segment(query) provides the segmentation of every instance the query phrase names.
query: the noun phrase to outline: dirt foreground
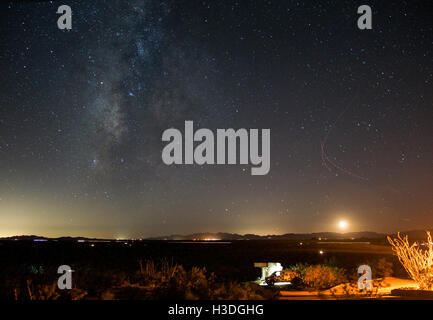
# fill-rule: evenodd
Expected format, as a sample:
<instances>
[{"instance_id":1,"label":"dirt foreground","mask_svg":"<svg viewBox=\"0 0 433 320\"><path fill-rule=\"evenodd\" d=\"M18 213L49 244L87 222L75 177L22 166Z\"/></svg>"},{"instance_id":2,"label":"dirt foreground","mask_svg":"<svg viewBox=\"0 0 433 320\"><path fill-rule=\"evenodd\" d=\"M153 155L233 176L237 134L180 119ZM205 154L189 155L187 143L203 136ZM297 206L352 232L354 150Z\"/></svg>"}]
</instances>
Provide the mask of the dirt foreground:
<instances>
[{"instance_id":1,"label":"dirt foreground","mask_svg":"<svg viewBox=\"0 0 433 320\"><path fill-rule=\"evenodd\" d=\"M347 283L338 285L332 288L322 291L280 291L280 299L285 300L295 300L340 299L387 298L393 298L390 295L392 290L402 288L418 289L418 285L413 280L391 277L384 277L386 278L375 279L373 282L373 290L368 294L359 292L354 284Z\"/></svg>"}]
</instances>

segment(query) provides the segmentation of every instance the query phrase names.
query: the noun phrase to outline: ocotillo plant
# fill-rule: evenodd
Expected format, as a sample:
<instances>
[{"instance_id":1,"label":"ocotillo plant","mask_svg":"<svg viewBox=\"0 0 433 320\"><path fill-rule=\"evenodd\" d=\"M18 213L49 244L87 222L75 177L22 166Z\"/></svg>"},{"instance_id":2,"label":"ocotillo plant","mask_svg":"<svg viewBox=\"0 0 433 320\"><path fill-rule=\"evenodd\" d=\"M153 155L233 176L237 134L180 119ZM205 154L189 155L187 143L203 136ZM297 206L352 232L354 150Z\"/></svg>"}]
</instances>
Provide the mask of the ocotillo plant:
<instances>
[{"instance_id":1,"label":"ocotillo plant","mask_svg":"<svg viewBox=\"0 0 433 320\"><path fill-rule=\"evenodd\" d=\"M388 236L387 238L398 258L409 275L419 286L420 290L433 290L433 244L430 232L427 231L427 242L422 247L419 243L415 242L411 245L409 242L407 235L402 238L398 232L397 238L392 239Z\"/></svg>"}]
</instances>

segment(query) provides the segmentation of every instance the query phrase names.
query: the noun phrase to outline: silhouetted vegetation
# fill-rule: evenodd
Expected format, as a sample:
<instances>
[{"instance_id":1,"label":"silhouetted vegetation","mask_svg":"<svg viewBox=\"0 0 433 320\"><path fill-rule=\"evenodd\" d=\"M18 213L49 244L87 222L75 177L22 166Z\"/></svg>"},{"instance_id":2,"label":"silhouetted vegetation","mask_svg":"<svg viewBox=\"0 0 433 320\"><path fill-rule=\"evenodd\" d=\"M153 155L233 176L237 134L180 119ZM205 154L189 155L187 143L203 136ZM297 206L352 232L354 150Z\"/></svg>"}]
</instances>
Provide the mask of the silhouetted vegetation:
<instances>
[{"instance_id":1,"label":"silhouetted vegetation","mask_svg":"<svg viewBox=\"0 0 433 320\"><path fill-rule=\"evenodd\" d=\"M261 270L252 266L255 261L279 261L284 267L300 271L302 279L295 279L293 287L311 290L321 290L347 280L356 284L358 266L362 264L371 265L374 277L391 275L393 270L399 276L406 276L405 271L392 255L391 249L385 257L381 246L377 251L374 246L368 251L363 248L350 251L348 245L343 245L344 251L335 245L328 245L323 254L318 254L319 246L316 241L304 241L301 248L297 242L271 240L273 241L233 241L228 244L188 244L159 241L118 242L104 243L79 243L75 241L53 242L10 241L0 242L0 299L34 300L67 299L274 299L279 290L273 288L264 288L249 282L260 276ZM73 270L73 290L60 290L56 288L58 276L57 267L64 264L70 265Z\"/></svg>"}]
</instances>

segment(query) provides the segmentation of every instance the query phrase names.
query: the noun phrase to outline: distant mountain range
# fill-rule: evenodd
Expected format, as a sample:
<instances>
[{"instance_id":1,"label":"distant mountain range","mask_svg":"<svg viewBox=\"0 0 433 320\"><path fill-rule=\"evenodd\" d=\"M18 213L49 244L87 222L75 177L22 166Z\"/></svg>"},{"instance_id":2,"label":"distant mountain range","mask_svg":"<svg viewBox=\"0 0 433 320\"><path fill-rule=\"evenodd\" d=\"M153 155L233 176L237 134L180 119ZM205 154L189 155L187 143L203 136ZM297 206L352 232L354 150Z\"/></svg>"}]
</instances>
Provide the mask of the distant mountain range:
<instances>
[{"instance_id":1,"label":"distant mountain range","mask_svg":"<svg viewBox=\"0 0 433 320\"><path fill-rule=\"evenodd\" d=\"M341 233L329 232L307 233L288 233L280 235L267 235L245 234L244 235L233 233L197 233L185 235L173 235L148 238L148 240L268 240L292 240L325 239L329 240L333 239L337 240L350 239L360 239L362 238L375 239L383 238L387 235L374 232L361 232Z\"/></svg>"},{"instance_id":2,"label":"distant mountain range","mask_svg":"<svg viewBox=\"0 0 433 320\"><path fill-rule=\"evenodd\" d=\"M29 241L40 240L49 240L66 241L91 240L105 240L103 239L92 238L80 237L71 237L67 236L65 237L51 238L42 236L32 235L16 235L18 236L4 237L0 237L0 240L25 240Z\"/></svg>"},{"instance_id":3,"label":"distant mountain range","mask_svg":"<svg viewBox=\"0 0 433 320\"><path fill-rule=\"evenodd\" d=\"M264 235L248 234L224 233L220 232L216 233L196 233L185 235L173 235L153 237L144 239L145 240L312 240L317 239L326 240L348 240L371 239L385 239L387 234L368 231L362 232L352 232L344 233L328 232L306 233L288 233L280 235ZM0 238L0 240L27 240L31 241L36 240L76 241L81 240L89 241L114 240L116 239L102 239L79 237L68 237L50 238L33 235L22 235L20 236L16 236ZM402 235L408 235L410 240L426 240L426 235L425 230L413 230L401 232ZM397 234L390 234L391 236L395 236ZM429 231L433 233L432 229Z\"/></svg>"},{"instance_id":4,"label":"distant mountain range","mask_svg":"<svg viewBox=\"0 0 433 320\"><path fill-rule=\"evenodd\" d=\"M309 240L313 239L332 240L382 239L385 239L387 235L396 236L396 234L388 234L369 231L365 231L361 232L350 232L346 233L328 232L306 233L288 233L280 235L268 235L244 234L244 235L233 233L197 233L185 235L172 235L149 238L146 240L210 240L214 239L223 240L264 240L268 239L273 240ZM408 235L409 240L422 240L426 239L426 234L425 230L413 230L409 231L405 231L401 232L401 235Z\"/></svg>"}]
</instances>

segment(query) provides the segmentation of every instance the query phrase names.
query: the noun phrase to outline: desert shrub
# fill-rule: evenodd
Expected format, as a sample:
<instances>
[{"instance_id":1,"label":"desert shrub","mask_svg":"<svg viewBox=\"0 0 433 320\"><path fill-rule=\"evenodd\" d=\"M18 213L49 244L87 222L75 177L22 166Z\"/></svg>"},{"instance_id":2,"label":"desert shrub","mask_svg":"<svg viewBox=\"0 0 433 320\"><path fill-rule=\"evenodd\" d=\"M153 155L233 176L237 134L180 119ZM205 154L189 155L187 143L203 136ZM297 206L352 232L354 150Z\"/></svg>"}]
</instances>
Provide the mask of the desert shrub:
<instances>
[{"instance_id":1,"label":"desert shrub","mask_svg":"<svg viewBox=\"0 0 433 320\"><path fill-rule=\"evenodd\" d=\"M339 264L337 258L335 256L331 256L331 257L325 259L323 263L323 265L331 267L338 267Z\"/></svg>"},{"instance_id":2,"label":"desert shrub","mask_svg":"<svg viewBox=\"0 0 433 320\"><path fill-rule=\"evenodd\" d=\"M98 268L86 268L74 273L73 282L73 286L81 289L87 291L86 299L97 299L109 288L115 287L119 285L124 282L127 277L124 272L114 269Z\"/></svg>"},{"instance_id":3,"label":"desert shrub","mask_svg":"<svg viewBox=\"0 0 433 320\"><path fill-rule=\"evenodd\" d=\"M297 263L297 264L290 266L287 268L288 270L297 271L301 274L302 278L304 276L306 271L309 266L308 264L301 263Z\"/></svg>"},{"instance_id":4,"label":"desert shrub","mask_svg":"<svg viewBox=\"0 0 433 320\"><path fill-rule=\"evenodd\" d=\"M411 278L419 285L420 289L427 290L433 290L433 241L430 232L427 231L427 242L423 247L418 243L416 242L411 245L408 239L408 235L402 238L399 233L396 239L391 239L388 235L387 239L392 246L395 253Z\"/></svg>"},{"instance_id":5,"label":"desert shrub","mask_svg":"<svg viewBox=\"0 0 433 320\"><path fill-rule=\"evenodd\" d=\"M277 291L269 290L254 284L241 284L234 282L230 282L228 283L217 283L211 291L210 299L215 300L251 300L276 299L279 295Z\"/></svg>"},{"instance_id":6,"label":"desert shrub","mask_svg":"<svg viewBox=\"0 0 433 320\"><path fill-rule=\"evenodd\" d=\"M59 290L57 286L57 281L50 284L34 284L31 280L27 280L27 287L25 293L28 295L24 298L31 300L81 300L87 295L86 291L75 288L68 290ZM17 295L14 299L17 300Z\"/></svg>"},{"instance_id":7,"label":"desert shrub","mask_svg":"<svg viewBox=\"0 0 433 320\"><path fill-rule=\"evenodd\" d=\"M135 300L141 299L148 300L160 300L168 299L172 300L221 299L275 299L279 293L253 284L242 284L235 282L218 281L214 273L209 273L205 268L193 267L187 270L181 265L163 260L158 263L150 260L139 263L139 271L127 273L114 269L108 269L96 270L92 268L81 270L74 275L73 290L59 290L55 281L43 274L24 274L19 279L15 278L13 282L7 283L8 287L3 290L3 295L9 299L22 300L57 300L100 299L107 300L120 299L124 300L128 299Z\"/></svg>"},{"instance_id":8,"label":"desert shrub","mask_svg":"<svg viewBox=\"0 0 433 320\"><path fill-rule=\"evenodd\" d=\"M344 282L347 281L344 270L340 268L326 266L324 265L313 265L307 267L304 272L303 280L306 285L317 290L329 288Z\"/></svg>"},{"instance_id":9,"label":"desert shrub","mask_svg":"<svg viewBox=\"0 0 433 320\"><path fill-rule=\"evenodd\" d=\"M237 300L248 299L272 299L278 295L274 292L265 290L259 286L249 285L244 285L233 282L218 282L214 273L208 273L206 268L193 267L187 271L183 266L164 260L160 263L156 263L151 260L144 262L139 262L140 268L137 274L132 279L132 283L127 281L112 290L105 291L101 297L105 299L149 299L153 300L170 299L178 300L215 299L233 299Z\"/></svg>"},{"instance_id":10,"label":"desert shrub","mask_svg":"<svg viewBox=\"0 0 433 320\"><path fill-rule=\"evenodd\" d=\"M385 277L389 277L393 275L393 263L385 258L380 258L382 259L379 259L375 267L375 277L379 277L381 278Z\"/></svg>"},{"instance_id":11,"label":"desert shrub","mask_svg":"<svg viewBox=\"0 0 433 320\"><path fill-rule=\"evenodd\" d=\"M337 260L333 259L329 259L325 264L319 265L310 265L302 263L298 263L288 268L290 270L296 271L300 273L302 281L302 283L297 284L297 287L305 286L311 288L313 288L317 290L324 289L337 285L344 282L348 280L344 269L334 266Z\"/></svg>"}]
</instances>

